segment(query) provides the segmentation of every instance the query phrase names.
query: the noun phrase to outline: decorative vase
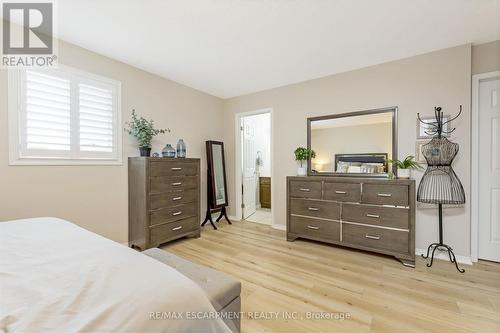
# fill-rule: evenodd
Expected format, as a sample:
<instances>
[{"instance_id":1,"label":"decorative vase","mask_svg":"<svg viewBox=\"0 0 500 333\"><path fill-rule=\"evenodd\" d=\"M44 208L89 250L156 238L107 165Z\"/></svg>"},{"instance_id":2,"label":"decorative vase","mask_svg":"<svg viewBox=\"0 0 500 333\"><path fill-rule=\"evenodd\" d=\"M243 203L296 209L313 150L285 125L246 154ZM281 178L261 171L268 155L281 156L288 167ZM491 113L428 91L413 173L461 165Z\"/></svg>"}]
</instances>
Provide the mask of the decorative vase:
<instances>
[{"instance_id":1,"label":"decorative vase","mask_svg":"<svg viewBox=\"0 0 500 333\"><path fill-rule=\"evenodd\" d=\"M183 140L184 139L179 139L178 143L177 144L177 157L180 158L185 158L186 156L186 146Z\"/></svg>"},{"instance_id":2,"label":"decorative vase","mask_svg":"<svg viewBox=\"0 0 500 333\"><path fill-rule=\"evenodd\" d=\"M151 153L151 148L145 147L139 147L140 155L142 157L150 157Z\"/></svg>"},{"instance_id":3,"label":"decorative vase","mask_svg":"<svg viewBox=\"0 0 500 333\"><path fill-rule=\"evenodd\" d=\"M411 169L398 169L397 172L397 178L404 179L409 179L410 177L410 173Z\"/></svg>"},{"instance_id":4,"label":"decorative vase","mask_svg":"<svg viewBox=\"0 0 500 333\"><path fill-rule=\"evenodd\" d=\"M306 176L307 174L307 168L305 167L298 167L297 174L299 176Z\"/></svg>"},{"instance_id":5,"label":"decorative vase","mask_svg":"<svg viewBox=\"0 0 500 333\"><path fill-rule=\"evenodd\" d=\"M166 144L162 151L162 155L163 157L174 158L176 155L176 150L170 145L172 144Z\"/></svg>"}]
</instances>

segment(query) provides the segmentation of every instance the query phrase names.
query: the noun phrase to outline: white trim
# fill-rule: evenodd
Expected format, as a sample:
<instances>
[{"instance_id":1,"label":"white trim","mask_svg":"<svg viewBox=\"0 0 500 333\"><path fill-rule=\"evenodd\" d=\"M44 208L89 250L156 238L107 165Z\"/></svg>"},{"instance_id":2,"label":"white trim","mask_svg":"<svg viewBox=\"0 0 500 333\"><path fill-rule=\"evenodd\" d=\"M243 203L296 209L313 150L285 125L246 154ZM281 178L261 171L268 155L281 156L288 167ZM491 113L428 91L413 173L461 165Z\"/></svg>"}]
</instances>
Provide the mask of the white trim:
<instances>
[{"instance_id":1,"label":"white trim","mask_svg":"<svg viewBox=\"0 0 500 333\"><path fill-rule=\"evenodd\" d=\"M286 231L286 225L280 224L276 224L274 223L270 226L274 229L285 231Z\"/></svg>"},{"instance_id":2,"label":"white trim","mask_svg":"<svg viewBox=\"0 0 500 333\"><path fill-rule=\"evenodd\" d=\"M21 152L24 151L22 143L21 127L20 110L22 105L21 99L24 95L24 90L22 86L22 77L24 69L14 69L8 70L8 122L9 156L9 165L115 165L123 165L123 153L121 97L121 82L113 79L108 78L64 65L58 65L58 67L49 69L58 72L57 75L68 76L69 80L71 75L81 82L96 85L101 84L114 92L114 99L113 101L116 106L114 140L114 147L116 151L112 157L104 156L101 158L94 156L90 156L85 152L80 152L78 159L70 154L75 151L72 149L69 155L57 156L58 152L54 152L54 156L46 157L22 157ZM75 146L77 138L72 138L72 146ZM78 114L72 114L73 119ZM71 122L76 126L78 122ZM31 69L33 70L40 71L39 69ZM72 91L75 91L74 86Z\"/></svg>"},{"instance_id":3,"label":"white trim","mask_svg":"<svg viewBox=\"0 0 500 333\"><path fill-rule=\"evenodd\" d=\"M242 171L241 156L242 152L241 139L241 129L240 131L241 118L248 116L270 113L271 131L271 189L275 188L275 183L274 164L273 160L275 155L274 152L274 113L272 108L266 108L257 110L244 112L235 114L235 174L234 172L235 180L235 215L241 217L236 220L242 220L242 210L241 206L242 202L241 190L242 186ZM275 207L275 201L274 197L275 191L271 191L271 207ZM272 227L275 223L275 209L271 208L272 222Z\"/></svg>"},{"instance_id":4,"label":"white trim","mask_svg":"<svg viewBox=\"0 0 500 333\"><path fill-rule=\"evenodd\" d=\"M237 216L234 216L228 215L228 218L232 221L239 221L242 219L235 217Z\"/></svg>"},{"instance_id":5,"label":"white trim","mask_svg":"<svg viewBox=\"0 0 500 333\"><path fill-rule=\"evenodd\" d=\"M478 262L478 249L479 205L479 135L479 96L480 82L489 79L496 77L500 77L500 71L478 74L472 76L471 123L471 258L472 262Z\"/></svg>"},{"instance_id":6,"label":"white trim","mask_svg":"<svg viewBox=\"0 0 500 333\"><path fill-rule=\"evenodd\" d=\"M455 255L457 262L461 264L472 265L473 265L473 260L472 262L471 257L459 255ZM449 263L449 256L447 252L443 251L436 251L434 258L436 259L448 261ZM420 249L416 248L415 250L415 254L416 256L420 256L422 254L426 255L427 251L426 249Z\"/></svg>"}]
</instances>

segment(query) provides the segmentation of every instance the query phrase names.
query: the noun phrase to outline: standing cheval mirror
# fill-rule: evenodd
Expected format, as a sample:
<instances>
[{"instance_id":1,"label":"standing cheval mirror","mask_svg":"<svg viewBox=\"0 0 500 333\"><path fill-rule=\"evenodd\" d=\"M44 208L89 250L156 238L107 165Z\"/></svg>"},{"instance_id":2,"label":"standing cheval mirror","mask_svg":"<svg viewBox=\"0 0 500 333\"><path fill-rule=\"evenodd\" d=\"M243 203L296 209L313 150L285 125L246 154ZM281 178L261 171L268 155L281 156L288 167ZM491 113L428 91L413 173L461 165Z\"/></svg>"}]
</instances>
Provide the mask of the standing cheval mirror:
<instances>
[{"instance_id":1,"label":"standing cheval mirror","mask_svg":"<svg viewBox=\"0 0 500 333\"><path fill-rule=\"evenodd\" d=\"M206 141L207 163L207 210L205 219L201 226L203 226L208 222L210 222L213 228L217 229L212 219L211 213L220 211L220 216L216 219L216 223L224 217L230 225L231 223L227 216L226 207L228 205L227 190L227 186L225 166L224 147L223 142L215 141Z\"/></svg>"}]
</instances>

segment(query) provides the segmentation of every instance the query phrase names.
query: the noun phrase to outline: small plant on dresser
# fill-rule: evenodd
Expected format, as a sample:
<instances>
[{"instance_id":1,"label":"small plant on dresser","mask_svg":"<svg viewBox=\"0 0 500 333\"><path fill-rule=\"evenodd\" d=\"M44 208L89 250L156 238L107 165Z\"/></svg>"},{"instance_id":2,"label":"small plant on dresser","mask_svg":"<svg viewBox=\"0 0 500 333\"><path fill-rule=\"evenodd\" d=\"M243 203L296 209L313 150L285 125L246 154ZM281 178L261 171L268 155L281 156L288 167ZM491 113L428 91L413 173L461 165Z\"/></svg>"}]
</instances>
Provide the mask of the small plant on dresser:
<instances>
[{"instance_id":1,"label":"small plant on dresser","mask_svg":"<svg viewBox=\"0 0 500 333\"><path fill-rule=\"evenodd\" d=\"M156 135L165 133L170 132L170 129L158 129L154 128L154 124L153 120L148 120L142 117L143 116L138 117L134 108L132 111L131 121L125 123L128 127L124 130L136 139L138 143L140 152L140 156L144 156L149 157L151 153L152 140Z\"/></svg>"},{"instance_id":2,"label":"small plant on dresser","mask_svg":"<svg viewBox=\"0 0 500 333\"><path fill-rule=\"evenodd\" d=\"M294 152L295 158L295 160L300 162L300 167L298 168L297 175L300 176L305 176L307 173L306 167L304 167L303 163L309 159L307 158L315 158L316 154L314 150L307 148L302 147L298 147Z\"/></svg>"}]
</instances>

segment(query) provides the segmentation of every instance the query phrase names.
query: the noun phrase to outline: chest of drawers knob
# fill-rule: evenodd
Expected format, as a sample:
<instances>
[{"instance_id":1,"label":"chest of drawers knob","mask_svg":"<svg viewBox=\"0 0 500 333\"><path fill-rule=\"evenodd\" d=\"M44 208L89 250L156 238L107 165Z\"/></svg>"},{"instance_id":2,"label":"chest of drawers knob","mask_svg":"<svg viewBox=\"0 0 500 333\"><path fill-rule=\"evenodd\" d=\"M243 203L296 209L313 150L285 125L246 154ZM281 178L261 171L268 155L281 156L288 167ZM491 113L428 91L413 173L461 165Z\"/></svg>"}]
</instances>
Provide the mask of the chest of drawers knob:
<instances>
[{"instance_id":1,"label":"chest of drawers knob","mask_svg":"<svg viewBox=\"0 0 500 333\"><path fill-rule=\"evenodd\" d=\"M377 240L380 240L381 236L379 235L366 234L365 237L365 238Z\"/></svg>"},{"instance_id":2,"label":"chest of drawers knob","mask_svg":"<svg viewBox=\"0 0 500 333\"><path fill-rule=\"evenodd\" d=\"M344 195L348 193L346 191L342 191L336 190L335 193L338 194L344 194Z\"/></svg>"},{"instance_id":3,"label":"chest of drawers knob","mask_svg":"<svg viewBox=\"0 0 500 333\"><path fill-rule=\"evenodd\" d=\"M299 190L303 192L310 192L310 189L308 188L300 188Z\"/></svg>"},{"instance_id":4,"label":"chest of drawers knob","mask_svg":"<svg viewBox=\"0 0 500 333\"><path fill-rule=\"evenodd\" d=\"M366 217L375 218L380 218L380 215L372 214L366 214Z\"/></svg>"},{"instance_id":5,"label":"chest of drawers knob","mask_svg":"<svg viewBox=\"0 0 500 333\"><path fill-rule=\"evenodd\" d=\"M171 170L174 171L181 171L182 169L182 167L172 167Z\"/></svg>"},{"instance_id":6,"label":"chest of drawers knob","mask_svg":"<svg viewBox=\"0 0 500 333\"><path fill-rule=\"evenodd\" d=\"M308 225L307 227L308 229L319 230L320 228L316 226Z\"/></svg>"},{"instance_id":7,"label":"chest of drawers knob","mask_svg":"<svg viewBox=\"0 0 500 333\"><path fill-rule=\"evenodd\" d=\"M309 207L308 210L311 211L319 211L319 208L311 207Z\"/></svg>"},{"instance_id":8,"label":"chest of drawers knob","mask_svg":"<svg viewBox=\"0 0 500 333\"><path fill-rule=\"evenodd\" d=\"M184 227L180 226L177 226L179 227L172 228L172 231L176 231L181 229Z\"/></svg>"},{"instance_id":9,"label":"chest of drawers knob","mask_svg":"<svg viewBox=\"0 0 500 333\"><path fill-rule=\"evenodd\" d=\"M175 197L171 199L174 201L182 200L182 196L178 196L180 197Z\"/></svg>"},{"instance_id":10,"label":"chest of drawers knob","mask_svg":"<svg viewBox=\"0 0 500 333\"><path fill-rule=\"evenodd\" d=\"M178 186L182 185L182 182L175 182L170 185L174 186Z\"/></svg>"},{"instance_id":11,"label":"chest of drawers knob","mask_svg":"<svg viewBox=\"0 0 500 333\"><path fill-rule=\"evenodd\" d=\"M182 214L182 211L180 211L172 213L173 216L177 216Z\"/></svg>"},{"instance_id":12,"label":"chest of drawers knob","mask_svg":"<svg viewBox=\"0 0 500 333\"><path fill-rule=\"evenodd\" d=\"M388 193L378 193L377 196L382 197L392 197L392 194Z\"/></svg>"}]
</instances>

